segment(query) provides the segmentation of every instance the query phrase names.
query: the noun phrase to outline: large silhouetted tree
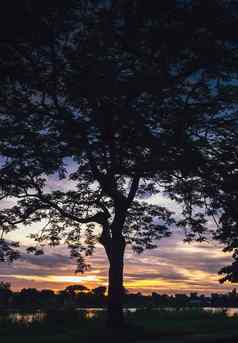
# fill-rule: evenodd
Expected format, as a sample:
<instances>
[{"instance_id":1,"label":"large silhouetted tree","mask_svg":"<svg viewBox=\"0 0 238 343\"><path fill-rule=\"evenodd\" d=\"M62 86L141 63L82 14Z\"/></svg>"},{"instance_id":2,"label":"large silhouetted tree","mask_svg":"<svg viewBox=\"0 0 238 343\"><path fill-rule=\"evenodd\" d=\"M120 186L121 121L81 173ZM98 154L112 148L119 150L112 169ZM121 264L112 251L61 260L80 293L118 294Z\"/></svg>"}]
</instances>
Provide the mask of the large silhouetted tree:
<instances>
[{"instance_id":1,"label":"large silhouetted tree","mask_svg":"<svg viewBox=\"0 0 238 343\"><path fill-rule=\"evenodd\" d=\"M150 203L149 197L164 192L184 206L183 217L179 224L189 230L188 238L203 239L206 229L206 215L211 214L204 204L210 195L206 186L205 170L209 168L213 150L223 133L217 129L225 123L231 124L236 108L231 106L227 95L228 83L237 79L237 53L234 29L237 25L235 4L219 1L206 3L202 1L168 1L163 3L134 0L128 1L82 2L84 6L78 7L64 30L50 28L50 38L35 45L27 39L14 45L6 44L6 55L3 59L6 72L2 82L0 123L2 164L0 181L2 198L14 197L16 204L1 210L0 218L3 235L16 228L20 222L26 225L43 220L45 224L41 234L32 236L41 244L47 243L54 245L62 242L68 245L73 257L77 257L80 272L87 267L83 259L83 254L92 254L97 240L103 245L109 262L108 321L109 326L121 326L123 322L122 304L124 251L127 244L139 252L156 246L159 239L168 235L176 222L168 208ZM53 190L48 181L48 175L57 173L60 179L68 181L66 190ZM54 15L45 21L50 24L54 23Z\"/></svg>"}]
</instances>

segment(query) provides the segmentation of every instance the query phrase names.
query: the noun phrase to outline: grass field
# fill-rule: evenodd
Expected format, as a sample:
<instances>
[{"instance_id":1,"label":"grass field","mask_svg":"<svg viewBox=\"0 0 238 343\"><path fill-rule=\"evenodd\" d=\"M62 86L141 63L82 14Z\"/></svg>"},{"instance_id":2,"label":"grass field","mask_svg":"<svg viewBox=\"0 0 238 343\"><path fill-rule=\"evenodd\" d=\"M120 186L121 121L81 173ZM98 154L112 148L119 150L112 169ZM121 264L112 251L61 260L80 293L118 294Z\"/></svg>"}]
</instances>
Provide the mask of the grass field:
<instances>
[{"instance_id":1,"label":"grass field","mask_svg":"<svg viewBox=\"0 0 238 343\"><path fill-rule=\"evenodd\" d=\"M12 319L1 317L0 322L0 335L4 343L18 343L22 342L29 343L67 343L76 342L89 343L96 342L115 343L120 342L125 343L129 342L148 343L193 343L197 342L206 343L223 343L238 342L238 317L229 318L223 313L211 313L196 309L190 310L169 311L163 310L139 310L134 313L127 313L126 317L128 325L125 329L118 331L105 329L105 315L99 312L94 318L87 318L84 313L77 311L49 311L44 319L30 323L25 321L16 321Z\"/></svg>"}]
</instances>

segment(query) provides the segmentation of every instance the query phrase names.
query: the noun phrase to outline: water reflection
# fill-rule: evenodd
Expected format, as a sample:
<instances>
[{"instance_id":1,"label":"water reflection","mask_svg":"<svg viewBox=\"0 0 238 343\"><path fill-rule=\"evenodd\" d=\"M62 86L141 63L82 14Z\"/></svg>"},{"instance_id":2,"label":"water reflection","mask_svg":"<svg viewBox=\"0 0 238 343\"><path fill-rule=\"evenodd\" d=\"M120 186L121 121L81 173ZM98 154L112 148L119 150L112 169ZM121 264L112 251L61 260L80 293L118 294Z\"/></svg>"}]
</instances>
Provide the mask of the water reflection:
<instances>
[{"instance_id":1,"label":"water reflection","mask_svg":"<svg viewBox=\"0 0 238 343\"><path fill-rule=\"evenodd\" d=\"M32 313L20 312L13 312L9 313L9 312L4 313L0 313L0 319L9 319L15 322L23 322L30 323L34 321L39 321L43 320L46 316L47 315L46 313L39 310L40 311L30 312Z\"/></svg>"},{"instance_id":2,"label":"water reflection","mask_svg":"<svg viewBox=\"0 0 238 343\"><path fill-rule=\"evenodd\" d=\"M40 321L44 319L47 315L47 313L39 310L34 312L29 313L23 312L12 312L0 313L0 319L6 318L15 321L19 322L22 321L28 323L30 323L34 321ZM228 317L232 317L238 315L238 308L220 308L206 307L202 310L209 311L214 313L218 313L222 312L225 313ZM77 308L76 310L85 314L86 318L90 319L95 317L99 312L105 311L105 308ZM131 312L135 312L139 309L133 308L127 308L123 310L126 311ZM175 311L178 309L174 308L170 308L164 308L164 310L168 311ZM163 310L162 308L157 308L157 310Z\"/></svg>"},{"instance_id":3,"label":"water reflection","mask_svg":"<svg viewBox=\"0 0 238 343\"><path fill-rule=\"evenodd\" d=\"M238 315L238 308L218 308L207 307L203 308L203 310L213 312L213 313L217 313L224 312L228 317L232 317Z\"/></svg>"},{"instance_id":4,"label":"water reflection","mask_svg":"<svg viewBox=\"0 0 238 343\"><path fill-rule=\"evenodd\" d=\"M85 314L85 317L89 319L93 318L99 313L105 311L105 308L85 308L87 309L83 308L77 308L76 310L81 312Z\"/></svg>"}]
</instances>

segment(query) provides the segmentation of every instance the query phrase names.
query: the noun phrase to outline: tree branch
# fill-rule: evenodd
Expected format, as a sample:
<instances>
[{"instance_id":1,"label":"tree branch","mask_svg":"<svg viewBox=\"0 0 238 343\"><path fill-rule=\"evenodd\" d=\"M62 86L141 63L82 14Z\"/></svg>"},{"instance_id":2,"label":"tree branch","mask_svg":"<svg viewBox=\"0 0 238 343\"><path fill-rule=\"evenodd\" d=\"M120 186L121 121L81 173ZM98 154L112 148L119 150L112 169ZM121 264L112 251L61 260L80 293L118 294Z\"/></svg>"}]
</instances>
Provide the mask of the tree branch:
<instances>
[{"instance_id":1,"label":"tree branch","mask_svg":"<svg viewBox=\"0 0 238 343\"><path fill-rule=\"evenodd\" d=\"M55 203L51 201L42 195L37 195L38 198L44 203L45 203L56 210L63 216L68 218L72 220L83 224L84 223L97 222L97 223L102 225L105 221L106 219L105 215L103 212L99 212L96 214L92 216L85 218L80 218L66 211L59 206Z\"/></svg>"},{"instance_id":2,"label":"tree branch","mask_svg":"<svg viewBox=\"0 0 238 343\"><path fill-rule=\"evenodd\" d=\"M135 196L138 188L139 184L140 177L139 176L135 176L132 181L132 182L129 193L127 199L127 205L129 206L134 199Z\"/></svg>"}]
</instances>

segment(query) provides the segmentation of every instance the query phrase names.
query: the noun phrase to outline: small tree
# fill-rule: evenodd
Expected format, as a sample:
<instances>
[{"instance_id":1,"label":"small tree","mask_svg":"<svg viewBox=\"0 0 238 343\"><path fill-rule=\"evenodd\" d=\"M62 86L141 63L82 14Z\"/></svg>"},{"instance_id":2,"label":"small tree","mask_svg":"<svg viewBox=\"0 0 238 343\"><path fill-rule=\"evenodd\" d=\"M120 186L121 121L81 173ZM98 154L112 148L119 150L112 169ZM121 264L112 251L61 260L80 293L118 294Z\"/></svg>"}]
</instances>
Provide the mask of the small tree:
<instances>
[{"instance_id":1,"label":"small tree","mask_svg":"<svg viewBox=\"0 0 238 343\"><path fill-rule=\"evenodd\" d=\"M101 298L105 296L106 291L106 287L104 286L99 286L93 289L92 290L92 294L96 296Z\"/></svg>"},{"instance_id":2,"label":"small tree","mask_svg":"<svg viewBox=\"0 0 238 343\"><path fill-rule=\"evenodd\" d=\"M69 285L71 286L67 286L64 290L65 293L71 295L76 295L80 293L88 292L89 290L86 286L82 285Z\"/></svg>"},{"instance_id":3,"label":"small tree","mask_svg":"<svg viewBox=\"0 0 238 343\"><path fill-rule=\"evenodd\" d=\"M5 282L1 281L0 284L0 306L8 306L9 304L9 300L12 294L11 287L10 283Z\"/></svg>"}]
</instances>

